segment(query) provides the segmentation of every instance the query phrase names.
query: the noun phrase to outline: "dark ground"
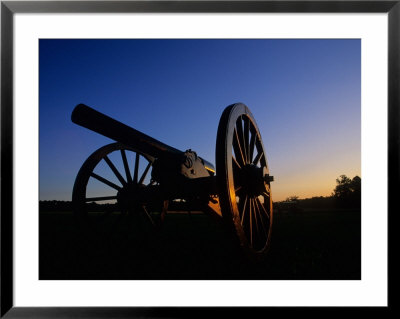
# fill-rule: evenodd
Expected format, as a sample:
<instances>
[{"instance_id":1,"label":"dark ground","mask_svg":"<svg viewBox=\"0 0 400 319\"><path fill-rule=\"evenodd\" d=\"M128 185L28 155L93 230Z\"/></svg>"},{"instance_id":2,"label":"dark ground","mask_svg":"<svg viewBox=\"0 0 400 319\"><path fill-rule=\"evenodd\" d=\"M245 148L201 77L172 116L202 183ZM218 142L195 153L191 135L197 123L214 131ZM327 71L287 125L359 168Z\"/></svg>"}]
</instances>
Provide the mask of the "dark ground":
<instances>
[{"instance_id":1,"label":"dark ground","mask_svg":"<svg viewBox=\"0 0 400 319\"><path fill-rule=\"evenodd\" d=\"M40 213L39 248L39 279L61 280L66 279L123 280L178 279L208 279L212 280L225 279L271 279L275 280L312 279L326 279L357 280L361 279L361 215L359 211L306 211L295 213L275 213L271 248L265 261L258 264L249 263L239 254L228 233L216 222L205 214L168 214L162 230L158 232L153 231L147 223L140 226L131 218L125 217L120 221L115 215L108 225L96 232L89 230L80 234L70 213Z\"/></svg>"}]
</instances>

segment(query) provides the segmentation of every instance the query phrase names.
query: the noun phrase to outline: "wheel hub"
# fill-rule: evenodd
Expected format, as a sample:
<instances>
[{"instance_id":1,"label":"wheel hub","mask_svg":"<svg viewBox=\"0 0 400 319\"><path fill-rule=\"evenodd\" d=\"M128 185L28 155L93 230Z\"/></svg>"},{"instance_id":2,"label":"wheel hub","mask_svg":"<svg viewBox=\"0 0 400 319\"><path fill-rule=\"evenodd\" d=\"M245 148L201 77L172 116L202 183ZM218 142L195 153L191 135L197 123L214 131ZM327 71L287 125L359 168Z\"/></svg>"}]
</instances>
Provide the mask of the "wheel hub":
<instances>
[{"instance_id":1,"label":"wheel hub","mask_svg":"<svg viewBox=\"0 0 400 319\"><path fill-rule=\"evenodd\" d=\"M145 185L141 184L140 185L136 183L128 183L122 188L118 191L117 196L117 201L119 205L123 210L128 211L129 211L143 203L141 201L141 192L145 187Z\"/></svg>"},{"instance_id":2,"label":"wheel hub","mask_svg":"<svg viewBox=\"0 0 400 319\"><path fill-rule=\"evenodd\" d=\"M245 192L251 196L258 196L265 192L266 188L265 184L266 180L266 176L268 176L267 172L265 167L259 167L253 164L246 164L241 171L241 175L240 182L241 186L243 187Z\"/></svg>"}]
</instances>

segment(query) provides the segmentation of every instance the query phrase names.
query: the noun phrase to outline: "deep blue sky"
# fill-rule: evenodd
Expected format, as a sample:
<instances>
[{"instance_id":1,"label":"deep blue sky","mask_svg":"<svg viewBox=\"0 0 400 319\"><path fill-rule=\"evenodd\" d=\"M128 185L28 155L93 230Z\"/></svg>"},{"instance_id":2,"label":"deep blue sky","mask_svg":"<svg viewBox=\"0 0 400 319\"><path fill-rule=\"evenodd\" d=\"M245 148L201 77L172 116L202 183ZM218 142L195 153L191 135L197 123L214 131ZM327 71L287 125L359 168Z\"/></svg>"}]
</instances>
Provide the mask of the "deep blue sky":
<instances>
[{"instance_id":1,"label":"deep blue sky","mask_svg":"<svg viewBox=\"0 0 400 319\"><path fill-rule=\"evenodd\" d=\"M70 200L74 180L81 165L91 153L111 140L72 123L69 116L77 103L84 103L171 146L183 150L191 148L208 161L215 163L215 143L218 123L224 107L236 102L243 102L250 108L258 124L267 153L271 174L276 177L272 187L273 200L281 200L294 194L302 198L330 194L335 186L335 180L341 173L352 177L361 173L361 40L355 40L49 40L40 40L39 62L40 168L40 199Z\"/></svg>"}]
</instances>

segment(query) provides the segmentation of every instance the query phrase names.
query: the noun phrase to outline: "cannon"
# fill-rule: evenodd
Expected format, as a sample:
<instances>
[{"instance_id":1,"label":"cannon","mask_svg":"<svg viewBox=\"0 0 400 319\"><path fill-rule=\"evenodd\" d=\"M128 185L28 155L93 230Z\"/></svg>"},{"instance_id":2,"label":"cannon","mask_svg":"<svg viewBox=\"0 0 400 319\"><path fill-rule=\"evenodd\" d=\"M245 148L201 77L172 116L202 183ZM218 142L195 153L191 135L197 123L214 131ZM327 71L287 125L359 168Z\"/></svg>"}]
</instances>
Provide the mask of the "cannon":
<instances>
[{"instance_id":1,"label":"cannon","mask_svg":"<svg viewBox=\"0 0 400 319\"><path fill-rule=\"evenodd\" d=\"M217 133L215 166L190 149L182 151L165 144L83 104L76 105L71 116L72 122L112 139L116 142L103 146L90 155L80 168L73 187L72 200L75 215L82 219L86 220L102 214L110 214L110 210L117 209L120 215L139 214L146 217L156 228L161 225L168 210L169 203L178 201L186 203L188 211L198 208L222 221L227 227L244 252L256 257L263 257L269 249L273 216L271 185L274 177L270 175L266 154L258 127L254 118L248 107L240 102L225 108L220 119ZM95 210L95 203L112 203L104 212ZM98 192L98 184L103 185L105 190ZM121 164L117 169L116 161Z\"/></svg>"}]
</instances>

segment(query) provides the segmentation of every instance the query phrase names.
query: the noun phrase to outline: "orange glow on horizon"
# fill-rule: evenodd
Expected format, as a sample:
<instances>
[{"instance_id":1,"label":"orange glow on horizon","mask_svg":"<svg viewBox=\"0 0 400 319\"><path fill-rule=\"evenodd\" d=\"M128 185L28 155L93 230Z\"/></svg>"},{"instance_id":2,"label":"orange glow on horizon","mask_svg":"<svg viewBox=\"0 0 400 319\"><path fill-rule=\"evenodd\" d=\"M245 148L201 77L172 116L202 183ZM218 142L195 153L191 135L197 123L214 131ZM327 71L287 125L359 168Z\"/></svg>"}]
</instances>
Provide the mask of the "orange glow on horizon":
<instances>
[{"instance_id":1,"label":"orange glow on horizon","mask_svg":"<svg viewBox=\"0 0 400 319\"><path fill-rule=\"evenodd\" d=\"M297 174L289 176L287 175L274 175L275 179L271 186L272 190L272 198L274 202L282 201L291 196L297 196L301 199L323 196L330 196L336 186L336 180L341 175L345 175L350 178L357 176L361 177L361 174L359 170L350 170L342 172L332 172L328 173L324 172L316 172L313 174L308 173L303 175Z\"/></svg>"}]
</instances>

